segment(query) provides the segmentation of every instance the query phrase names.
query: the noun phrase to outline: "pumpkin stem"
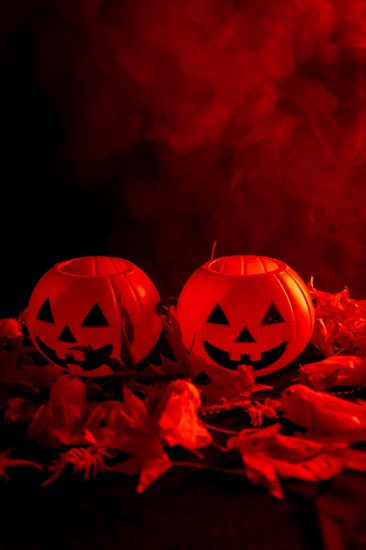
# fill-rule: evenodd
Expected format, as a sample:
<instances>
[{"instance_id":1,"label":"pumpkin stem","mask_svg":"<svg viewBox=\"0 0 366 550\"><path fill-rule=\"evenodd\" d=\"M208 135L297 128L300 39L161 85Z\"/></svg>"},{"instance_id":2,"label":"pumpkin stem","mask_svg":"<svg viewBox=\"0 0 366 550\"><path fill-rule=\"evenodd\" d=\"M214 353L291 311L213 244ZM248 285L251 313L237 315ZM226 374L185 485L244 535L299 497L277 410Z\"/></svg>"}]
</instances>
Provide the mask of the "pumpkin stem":
<instances>
[{"instance_id":1,"label":"pumpkin stem","mask_svg":"<svg viewBox=\"0 0 366 550\"><path fill-rule=\"evenodd\" d=\"M214 241L212 248L211 255L211 261L214 260L216 248L218 243L217 241Z\"/></svg>"}]
</instances>

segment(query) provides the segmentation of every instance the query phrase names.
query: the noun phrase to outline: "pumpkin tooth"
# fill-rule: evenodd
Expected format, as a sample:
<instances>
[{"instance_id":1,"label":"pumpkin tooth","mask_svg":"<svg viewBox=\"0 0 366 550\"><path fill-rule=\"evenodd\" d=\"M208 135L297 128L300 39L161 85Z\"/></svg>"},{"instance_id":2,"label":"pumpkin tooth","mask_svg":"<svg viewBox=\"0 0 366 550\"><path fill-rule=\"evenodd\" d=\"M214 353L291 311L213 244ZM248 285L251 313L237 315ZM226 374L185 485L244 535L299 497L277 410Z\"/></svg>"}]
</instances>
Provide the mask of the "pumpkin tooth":
<instances>
[{"instance_id":1,"label":"pumpkin tooth","mask_svg":"<svg viewBox=\"0 0 366 550\"><path fill-rule=\"evenodd\" d=\"M85 355L83 352L77 351L71 351L68 349L64 349L66 350L62 350L58 353L59 359L64 360L70 360L71 357L72 359L73 360L78 361L82 361L85 359Z\"/></svg>"},{"instance_id":2,"label":"pumpkin tooth","mask_svg":"<svg viewBox=\"0 0 366 550\"><path fill-rule=\"evenodd\" d=\"M262 358L262 352L258 351L256 351L252 353L251 352L250 357L251 361L260 361Z\"/></svg>"},{"instance_id":3,"label":"pumpkin tooth","mask_svg":"<svg viewBox=\"0 0 366 550\"><path fill-rule=\"evenodd\" d=\"M240 362L241 360L241 353L237 350L236 350L230 353L230 359L234 361Z\"/></svg>"}]
</instances>

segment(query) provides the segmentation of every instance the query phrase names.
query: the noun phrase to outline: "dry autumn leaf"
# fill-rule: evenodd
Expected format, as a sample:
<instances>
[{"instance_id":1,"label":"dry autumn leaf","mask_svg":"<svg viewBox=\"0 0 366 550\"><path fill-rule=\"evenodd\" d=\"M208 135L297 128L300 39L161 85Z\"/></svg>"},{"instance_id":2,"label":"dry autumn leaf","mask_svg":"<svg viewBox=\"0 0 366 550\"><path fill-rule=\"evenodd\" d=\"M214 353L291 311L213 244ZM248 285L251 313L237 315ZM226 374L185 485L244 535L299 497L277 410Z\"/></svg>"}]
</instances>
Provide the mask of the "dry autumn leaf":
<instances>
[{"instance_id":1,"label":"dry autumn leaf","mask_svg":"<svg viewBox=\"0 0 366 550\"><path fill-rule=\"evenodd\" d=\"M209 445L212 441L212 437L208 431L198 418L197 411L201 404L200 394L198 390L191 382L184 380L177 380L169 385L154 415L159 426L160 436L165 443L170 446L180 445L187 449L197 449Z\"/></svg>"},{"instance_id":2,"label":"dry autumn leaf","mask_svg":"<svg viewBox=\"0 0 366 550\"><path fill-rule=\"evenodd\" d=\"M244 430L237 436L230 438L227 443L227 449L236 449L241 453L245 474L252 483L265 486L272 496L283 499L284 495L280 480L292 478L307 481L316 481L328 479L347 469L366 472L366 453L353 449L349 449L346 443L325 444L318 441L312 441L296 437L283 435L280 431L281 427L277 424L264 429L256 429Z\"/></svg>"},{"instance_id":3,"label":"dry autumn leaf","mask_svg":"<svg viewBox=\"0 0 366 550\"><path fill-rule=\"evenodd\" d=\"M281 397L281 406L284 417L297 425L304 427L309 435L322 436L340 434L344 431L350 430L356 428L363 428L366 434L366 406L365 402L357 403L330 395L324 392L318 392L308 387L301 384L297 384L289 387L284 390Z\"/></svg>"},{"instance_id":4,"label":"dry autumn leaf","mask_svg":"<svg viewBox=\"0 0 366 550\"><path fill-rule=\"evenodd\" d=\"M315 289L313 285L313 278L311 278L309 285L309 289L316 304L316 320L311 342L322 351L326 356L330 356L339 351L346 351L357 354L360 357L365 357L366 353L366 300L357 300L351 299L349 290L345 289L338 293L332 294Z\"/></svg>"},{"instance_id":5,"label":"dry autumn leaf","mask_svg":"<svg viewBox=\"0 0 366 550\"><path fill-rule=\"evenodd\" d=\"M351 355L336 355L325 359L319 362L302 365L300 372L300 380L302 383L305 377L313 388L320 391L331 389L335 386L366 386L366 359Z\"/></svg>"},{"instance_id":6,"label":"dry autumn leaf","mask_svg":"<svg viewBox=\"0 0 366 550\"><path fill-rule=\"evenodd\" d=\"M120 448L129 455L128 459L113 466L109 467L109 471L123 474L131 476L139 475L139 479L137 487L137 492L142 492L154 481L158 478L172 466L172 463L164 451L160 439L157 434L147 432L143 430L139 431L128 437L123 438L120 442Z\"/></svg>"}]
</instances>

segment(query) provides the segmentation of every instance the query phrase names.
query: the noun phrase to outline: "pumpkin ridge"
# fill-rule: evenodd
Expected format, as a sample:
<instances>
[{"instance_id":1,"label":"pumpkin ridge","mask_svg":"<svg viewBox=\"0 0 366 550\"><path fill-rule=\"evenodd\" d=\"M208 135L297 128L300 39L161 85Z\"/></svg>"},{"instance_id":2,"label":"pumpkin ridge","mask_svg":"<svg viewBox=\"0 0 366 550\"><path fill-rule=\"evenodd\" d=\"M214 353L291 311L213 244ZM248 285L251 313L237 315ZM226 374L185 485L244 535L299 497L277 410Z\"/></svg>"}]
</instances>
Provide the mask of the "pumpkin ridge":
<instances>
[{"instance_id":1,"label":"pumpkin ridge","mask_svg":"<svg viewBox=\"0 0 366 550\"><path fill-rule=\"evenodd\" d=\"M279 275L275 274L274 276L278 283L281 287L289 305L290 306L292 319L295 320L296 318L294 309L291 301L289 296L288 295L288 291L283 281L281 280Z\"/></svg>"},{"instance_id":2,"label":"pumpkin ridge","mask_svg":"<svg viewBox=\"0 0 366 550\"><path fill-rule=\"evenodd\" d=\"M307 295L292 271L293 270L287 270L286 272L295 283L299 289L306 303L309 315L312 321L311 325L312 325L311 331L312 333L314 322L314 310L311 301L310 295Z\"/></svg>"},{"instance_id":3,"label":"pumpkin ridge","mask_svg":"<svg viewBox=\"0 0 366 550\"><path fill-rule=\"evenodd\" d=\"M258 259L262 266L265 274L268 273L267 267L266 266L264 262L263 261L261 256L258 256Z\"/></svg>"}]
</instances>

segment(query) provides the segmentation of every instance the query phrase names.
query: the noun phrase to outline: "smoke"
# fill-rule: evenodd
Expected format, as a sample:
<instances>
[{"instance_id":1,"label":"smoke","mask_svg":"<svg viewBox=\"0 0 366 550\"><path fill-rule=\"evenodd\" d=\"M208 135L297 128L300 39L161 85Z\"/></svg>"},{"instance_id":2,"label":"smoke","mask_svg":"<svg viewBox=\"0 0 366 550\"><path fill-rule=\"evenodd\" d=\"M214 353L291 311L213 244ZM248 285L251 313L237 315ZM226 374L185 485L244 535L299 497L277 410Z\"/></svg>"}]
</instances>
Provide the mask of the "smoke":
<instances>
[{"instance_id":1,"label":"smoke","mask_svg":"<svg viewBox=\"0 0 366 550\"><path fill-rule=\"evenodd\" d=\"M218 240L217 254L245 253L270 255L286 261L307 280L313 274L316 286L335 291L347 284L355 297L362 295L365 267L366 229L364 177L365 173L365 32L364 1L322 0L175 0L55 0L51 2L29 0L12 11L15 23L33 42L32 71L61 120L64 138L56 153L66 181L71 177L84 192L96 188L108 198L101 217L109 219L103 230L103 252L128 258L147 270L163 294L177 294L190 273L210 257L212 242Z\"/></svg>"}]
</instances>

